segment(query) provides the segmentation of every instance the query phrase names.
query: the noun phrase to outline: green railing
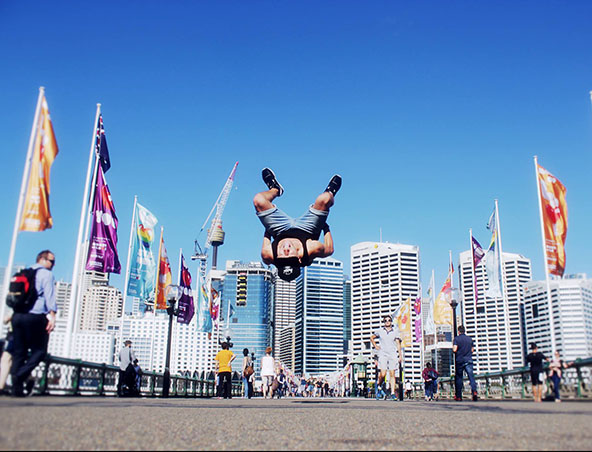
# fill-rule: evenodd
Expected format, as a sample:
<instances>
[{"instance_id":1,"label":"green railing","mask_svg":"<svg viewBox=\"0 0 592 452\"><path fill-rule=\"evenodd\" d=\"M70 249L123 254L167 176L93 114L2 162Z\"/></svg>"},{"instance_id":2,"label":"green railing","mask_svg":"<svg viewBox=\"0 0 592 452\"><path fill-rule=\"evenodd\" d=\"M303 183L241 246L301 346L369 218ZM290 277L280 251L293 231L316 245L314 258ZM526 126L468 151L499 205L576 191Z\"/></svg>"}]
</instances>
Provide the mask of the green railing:
<instances>
[{"instance_id":1,"label":"green railing","mask_svg":"<svg viewBox=\"0 0 592 452\"><path fill-rule=\"evenodd\" d=\"M530 371L528 367L509 370L505 370L498 372L475 375L475 378L480 399L496 399L500 400L523 399L532 399L532 389ZM563 369L560 391L562 399L592 399L592 358L578 359L567 369ZM439 379L438 392L439 399L453 399L455 395L455 387L454 376ZM414 384L413 398L420 399L424 397L424 389L423 384ZM463 381L463 396L467 398L471 397L468 379L465 374ZM543 383L544 387L544 393L548 395L552 394L552 383L548 377ZM548 374L548 366L545 366L545 373Z\"/></svg>"},{"instance_id":2,"label":"green railing","mask_svg":"<svg viewBox=\"0 0 592 452\"><path fill-rule=\"evenodd\" d=\"M117 392L119 373L119 367L111 365L101 364L57 357L48 355L44 361L36 368L33 374L35 381L35 393L42 395L82 395L115 396ZM216 393L215 373L211 372L186 372L182 375L171 375L169 397L214 397ZM163 389L163 374L152 372L143 372L140 385L140 396L162 397ZM239 373L234 372L232 378L232 397L238 397L242 395L242 381Z\"/></svg>"}]
</instances>

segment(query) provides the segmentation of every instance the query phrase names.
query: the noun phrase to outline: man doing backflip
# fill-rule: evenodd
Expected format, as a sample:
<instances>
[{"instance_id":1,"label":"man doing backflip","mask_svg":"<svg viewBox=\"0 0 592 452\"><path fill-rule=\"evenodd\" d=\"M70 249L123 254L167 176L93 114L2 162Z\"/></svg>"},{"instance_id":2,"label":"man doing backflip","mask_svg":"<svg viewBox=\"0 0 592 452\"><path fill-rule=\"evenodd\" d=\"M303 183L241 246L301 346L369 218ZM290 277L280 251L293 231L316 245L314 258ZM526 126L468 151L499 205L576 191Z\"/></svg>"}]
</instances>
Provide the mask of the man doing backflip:
<instances>
[{"instance_id":1,"label":"man doing backflip","mask_svg":"<svg viewBox=\"0 0 592 452\"><path fill-rule=\"evenodd\" d=\"M392 398L396 399L395 386L395 372L399 370L399 367L402 362L401 341L400 333L398 327L394 326L392 318L389 314L383 317L384 326L375 331L370 338L373 347L377 350L378 358L378 366L380 370L376 392L377 399L386 396L383 386L387 371L389 372L389 376L390 390ZM379 339L379 345L376 344L375 339Z\"/></svg>"},{"instance_id":2,"label":"man doing backflip","mask_svg":"<svg viewBox=\"0 0 592 452\"><path fill-rule=\"evenodd\" d=\"M275 206L272 201L283 194L284 190L277 180L272 170L265 167L262 171L263 181L267 184L268 190L255 195L253 202L259 219L265 227L265 231L261 253L262 261L267 264L274 264L278 270L278 276L285 281L292 281L300 275L300 268L311 265L314 259L332 255L334 250L333 241L329 227L326 221L331 207L334 203L334 198L341 186L341 177L337 175L333 176L325 191L318 196L312 206L300 217L295 219L290 217ZM319 241L321 231L324 235L323 242Z\"/></svg>"}]
</instances>

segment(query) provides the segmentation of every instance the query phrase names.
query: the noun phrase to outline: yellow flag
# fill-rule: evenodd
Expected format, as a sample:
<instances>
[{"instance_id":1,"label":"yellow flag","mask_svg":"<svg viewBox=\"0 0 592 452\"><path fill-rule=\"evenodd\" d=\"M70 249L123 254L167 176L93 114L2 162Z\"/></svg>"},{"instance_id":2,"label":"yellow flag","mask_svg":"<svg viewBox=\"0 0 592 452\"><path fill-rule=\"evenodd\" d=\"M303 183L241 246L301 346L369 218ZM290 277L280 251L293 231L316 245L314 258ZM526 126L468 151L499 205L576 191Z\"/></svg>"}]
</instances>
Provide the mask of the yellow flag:
<instances>
[{"instance_id":1,"label":"yellow flag","mask_svg":"<svg viewBox=\"0 0 592 452\"><path fill-rule=\"evenodd\" d=\"M401 337L402 343L402 347L410 347L412 344L411 317L411 298L409 298L398 308L396 315L396 320Z\"/></svg>"},{"instance_id":2,"label":"yellow flag","mask_svg":"<svg viewBox=\"0 0 592 452\"><path fill-rule=\"evenodd\" d=\"M50 182L50 171L53 162L58 153L58 149L46 100L43 95L38 121L37 130L24 208L19 230L36 232L51 228L53 224L49 206Z\"/></svg>"},{"instance_id":3,"label":"yellow flag","mask_svg":"<svg viewBox=\"0 0 592 452\"><path fill-rule=\"evenodd\" d=\"M160 253L157 282L156 303L156 309L167 309L166 292L166 287L172 284L172 274L170 264L162 236L161 235Z\"/></svg>"},{"instance_id":4,"label":"yellow flag","mask_svg":"<svg viewBox=\"0 0 592 452\"><path fill-rule=\"evenodd\" d=\"M452 266L448 276L448 277L436 299L434 306L434 323L437 325L453 325L453 313L452 308L450 305L451 290L452 270Z\"/></svg>"}]
</instances>

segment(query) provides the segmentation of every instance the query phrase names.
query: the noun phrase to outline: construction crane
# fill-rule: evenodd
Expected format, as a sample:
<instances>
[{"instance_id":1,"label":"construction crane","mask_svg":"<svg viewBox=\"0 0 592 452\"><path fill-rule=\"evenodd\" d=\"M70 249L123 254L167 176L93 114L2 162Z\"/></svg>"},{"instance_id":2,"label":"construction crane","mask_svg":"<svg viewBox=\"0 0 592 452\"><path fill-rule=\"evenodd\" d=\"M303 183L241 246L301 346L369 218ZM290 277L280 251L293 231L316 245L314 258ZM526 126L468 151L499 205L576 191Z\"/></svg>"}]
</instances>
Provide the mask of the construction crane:
<instances>
[{"instance_id":1,"label":"construction crane","mask_svg":"<svg viewBox=\"0 0 592 452\"><path fill-rule=\"evenodd\" d=\"M212 262L212 269L216 269L217 265L217 259L218 247L224 243L225 234L222 228L222 215L230 194L233 184L238 162L236 162L219 196L199 232L198 237L202 233L209 221L215 211L211 224L207 232L207 236L203 251L197 239L195 242L195 254L192 259L200 260L200 273L205 276L207 267L207 257L210 247L213 247Z\"/></svg>"}]
</instances>

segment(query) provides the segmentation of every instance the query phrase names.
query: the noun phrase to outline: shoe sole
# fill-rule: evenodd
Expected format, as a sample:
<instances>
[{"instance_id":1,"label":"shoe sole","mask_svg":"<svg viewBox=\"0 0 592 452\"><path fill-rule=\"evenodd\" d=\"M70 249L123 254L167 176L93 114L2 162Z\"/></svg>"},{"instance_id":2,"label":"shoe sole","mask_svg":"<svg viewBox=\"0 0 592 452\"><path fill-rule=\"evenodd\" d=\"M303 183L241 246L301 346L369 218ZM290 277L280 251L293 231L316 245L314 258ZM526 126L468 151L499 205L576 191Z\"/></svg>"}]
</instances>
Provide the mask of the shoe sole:
<instances>
[{"instance_id":1,"label":"shoe sole","mask_svg":"<svg viewBox=\"0 0 592 452\"><path fill-rule=\"evenodd\" d=\"M262 169L262 179L263 177L263 173L266 169L270 172L273 177L273 182L274 180L277 185L277 187L270 187L268 183L264 180L263 180L269 189L274 189L272 188L278 189L279 194L277 195L280 196L283 194L284 190L283 186L279 183L275 174L272 169L265 167L267 168Z\"/></svg>"}]
</instances>

